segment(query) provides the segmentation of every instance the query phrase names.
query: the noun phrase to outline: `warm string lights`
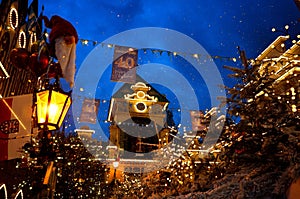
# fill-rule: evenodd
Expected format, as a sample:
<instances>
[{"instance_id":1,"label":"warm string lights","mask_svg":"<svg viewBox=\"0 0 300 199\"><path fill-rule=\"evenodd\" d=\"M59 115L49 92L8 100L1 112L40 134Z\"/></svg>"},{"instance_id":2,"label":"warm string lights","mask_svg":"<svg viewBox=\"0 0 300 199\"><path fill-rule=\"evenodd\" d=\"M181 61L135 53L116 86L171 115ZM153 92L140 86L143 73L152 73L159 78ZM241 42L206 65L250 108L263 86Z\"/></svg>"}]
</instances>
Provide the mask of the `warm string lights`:
<instances>
[{"instance_id":1,"label":"warm string lights","mask_svg":"<svg viewBox=\"0 0 300 199\"><path fill-rule=\"evenodd\" d=\"M16 29L18 27L19 23L19 18L17 9L13 7L13 9L12 7L9 13L9 22L10 26L12 29Z\"/></svg>"},{"instance_id":2,"label":"warm string lights","mask_svg":"<svg viewBox=\"0 0 300 199\"><path fill-rule=\"evenodd\" d=\"M3 65L1 61L0 62L0 68L2 72L2 74L3 72L5 76L0 76L0 81L2 79L6 79L10 77L10 76ZM3 97L0 95L1 96L0 99Z\"/></svg>"},{"instance_id":3,"label":"warm string lights","mask_svg":"<svg viewBox=\"0 0 300 199\"><path fill-rule=\"evenodd\" d=\"M30 46L31 46L37 41L37 37L36 32L31 32L30 35Z\"/></svg>"},{"instance_id":4,"label":"warm string lights","mask_svg":"<svg viewBox=\"0 0 300 199\"><path fill-rule=\"evenodd\" d=\"M19 32L18 40L18 44L19 48L26 48L26 42L27 44L26 36L25 32L23 30Z\"/></svg>"},{"instance_id":5,"label":"warm string lights","mask_svg":"<svg viewBox=\"0 0 300 199\"><path fill-rule=\"evenodd\" d=\"M12 198L16 199L24 199L24 195L22 189L19 189L14 195L13 193L14 197ZM2 199L8 199L8 194L8 192L5 184L2 184L0 187L1 194L3 189L4 194L4 198ZM22 187L22 183L21 186L19 187ZM11 198L13 197L9 197L10 198ZM1 196L3 196L2 194Z\"/></svg>"},{"instance_id":6,"label":"warm string lights","mask_svg":"<svg viewBox=\"0 0 300 199\"><path fill-rule=\"evenodd\" d=\"M173 52L162 50L156 49L152 49L151 49L144 48L139 50L142 50L145 54L149 49L153 54L157 54L162 55L162 53L166 53L169 56L173 55L174 56L190 56L198 60L202 58L206 59L210 59L217 60L215 59L226 61L230 61L237 62L240 58L233 57L229 57L216 55L209 55L193 53L181 52ZM85 39L80 39L80 41L83 46L88 46L91 42L93 46L100 45L103 47L112 48L119 45L115 44L104 43L102 42Z\"/></svg>"},{"instance_id":7,"label":"warm string lights","mask_svg":"<svg viewBox=\"0 0 300 199\"><path fill-rule=\"evenodd\" d=\"M4 197L6 197L3 199L7 199L8 198L7 194L8 196L7 191L7 189L5 184L1 184L0 188L1 192L3 189L4 193Z\"/></svg>"},{"instance_id":8,"label":"warm string lights","mask_svg":"<svg viewBox=\"0 0 300 199\"><path fill-rule=\"evenodd\" d=\"M284 35L289 35L288 29L289 31L289 25L285 25L284 30L277 30L277 29L273 27L271 30L273 32L278 32L286 34Z\"/></svg>"},{"instance_id":9,"label":"warm string lights","mask_svg":"<svg viewBox=\"0 0 300 199\"><path fill-rule=\"evenodd\" d=\"M150 51L154 54L161 55L164 53L168 55L169 56L173 55L174 56L190 56L196 59L197 60L203 59L216 60L227 61L238 62L236 61L243 59L239 56L240 57L229 57L217 55L209 55L193 53L179 52L171 52L157 49L139 49L142 50L146 54L148 50ZM90 40L84 39L80 39L80 41L83 46L88 46L92 42L93 46L100 45L103 47L112 48L119 45L115 44L110 44L97 41ZM261 60L254 59L249 57L246 61L246 62L253 65L258 65L271 60L274 62L278 63L282 63L284 61L273 58L269 58ZM289 27L287 24L285 27L286 29L286 33L285 31L284 33L289 36L286 37L290 38L287 31ZM292 55L295 57L293 58L298 57L298 54L292 54L288 52L285 54ZM300 41L298 41L294 39L292 42L293 44L297 44L297 46ZM274 27L271 32L283 32L283 31L276 30ZM284 42L280 44L280 45L283 49L285 46ZM293 62L292 58L291 60L285 60L285 62ZM275 45L271 47L276 50ZM298 40L300 37L300 35L297 35Z\"/></svg>"},{"instance_id":10,"label":"warm string lights","mask_svg":"<svg viewBox=\"0 0 300 199\"><path fill-rule=\"evenodd\" d=\"M64 191L67 189L69 194L74 195L78 197L82 196L87 198L96 196L101 197L109 197L112 195L132 196L132 195L149 197L154 194L160 193L160 196L172 194L174 190L172 187L176 187L183 190L193 185L197 177L197 170L201 168L206 169L208 174L217 178L220 176L213 171L217 161L214 156L210 156L210 158L206 160L202 160L200 164L197 163L188 156L184 154L179 158L176 156L172 157L168 166L153 172L146 175L142 173L123 173L122 176L125 180L117 184L112 187L102 176L109 172L107 167L94 159L85 155L84 151L84 147L78 139L61 139L57 134L51 139L54 149L59 148L61 149L54 160L56 164L57 170L58 185L55 195L59 197L65 197L69 195ZM103 143L98 143L92 140L85 140L85 146L89 146L99 153L102 152L102 156L107 158L109 153L103 154ZM163 157L167 151L180 151L181 146L172 143L172 147L168 150L161 150L158 157ZM26 163L29 163L31 168L39 165L35 158ZM27 188L23 186L29 186L30 191L32 189L31 184L25 181L24 180L24 185L19 183L18 187ZM68 186L63 190L59 188L66 180L68 181ZM150 182L146 177L150 177ZM202 180L208 180L206 178ZM191 188L195 189L196 187Z\"/></svg>"},{"instance_id":11,"label":"warm string lights","mask_svg":"<svg viewBox=\"0 0 300 199\"><path fill-rule=\"evenodd\" d=\"M248 135L253 135L253 139L259 135L259 132L251 133L234 132L229 126L219 141L211 150L207 151L202 150L201 136L196 136L196 140L185 135L185 145L170 142L168 150L164 147L159 155L162 157L172 155L169 163L166 167L148 175L152 181L150 182L142 178L142 174L133 174L123 173L125 181L117 185L111 195L122 196L136 196L147 197L153 194L160 198L166 195L170 195L196 190L190 187L196 184L200 184L204 186L212 182L212 178L217 179L223 177L225 172L228 168L228 163L234 165L235 161L239 161L235 156L244 152L245 144L243 141ZM90 198L96 195L99 197L107 197L112 190L105 181L101 171L105 175L108 171L105 165L95 161L89 156L79 140L72 138L62 138L54 136L51 140L52 146L57 153L54 159L57 165L57 171L58 183L67 184L63 186L65 190L57 190L55 194L59 197L73 197ZM146 53L150 50L152 53L160 55L164 53L170 56L191 56L198 60L203 58L208 59L217 59L236 62L241 58L232 57L216 56L179 52L172 52L153 49L139 49ZM253 65L258 65L271 62L271 65L275 65L298 64L297 58L297 54L285 53L294 57L282 60L277 58L264 59L260 60L250 59L246 60ZM291 87L286 91L286 95L274 95L265 91L256 97L275 97L282 99L288 96L287 103L294 102L299 94L296 88ZM91 149L102 158L108 158L109 154L104 152L104 147L103 143L92 140L84 140ZM13 30L18 27L18 14L15 9L11 9L10 14L10 25ZM91 43L95 46L99 44L103 47L112 48L117 44L107 44L96 41L81 39L82 46ZM34 156L28 164L35 168L42 158ZM296 104L291 104L291 109L293 113L298 112ZM26 45L26 40L19 38L19 46L23 47L22 40ZM30 37L30 42L37 41L33 33ZM186 111L179 108L172 109L179 112ZM104 103L109 102L109 99L99 99ZM19 187L25 187L25 181L17 186ZM5 185L1 185L0 190L5 188L6 198L7 196ZM248 100L249 103L255 101L255 97ZM286 31L282 32L288 34L288 26L285 26ZM280 43L281 48L286 47L284 43ZM258 117L249 113L248 117ZM226 152L231 151L235 151L226 156ZM291 42L298 45L298 41L294 40ZM266 140L272 142L266 137L260 141ZM254 155L261 156L261 151ZM37 148L42 144L35 143ZM273 32L279 32L274 27ZM274 143L270 148L276 147ZM239 182L240 187L245 186ZM219 158L222 153L223 159ZM28 187L31 191L32 186ZM246 131L250 129L241 129ZM13 137L12 139L17 139L17 137ZM241 149L235 146L241 146ZM246 180L250 178L245 176ZM57 185L58 189L62 187ZM267 134L265 131L262 135ZM292 150L296 150L294 146ZM232 153L235 157L231 157ZM237 124L230 124L234 126Z\"/></svg>"}]
</instances>

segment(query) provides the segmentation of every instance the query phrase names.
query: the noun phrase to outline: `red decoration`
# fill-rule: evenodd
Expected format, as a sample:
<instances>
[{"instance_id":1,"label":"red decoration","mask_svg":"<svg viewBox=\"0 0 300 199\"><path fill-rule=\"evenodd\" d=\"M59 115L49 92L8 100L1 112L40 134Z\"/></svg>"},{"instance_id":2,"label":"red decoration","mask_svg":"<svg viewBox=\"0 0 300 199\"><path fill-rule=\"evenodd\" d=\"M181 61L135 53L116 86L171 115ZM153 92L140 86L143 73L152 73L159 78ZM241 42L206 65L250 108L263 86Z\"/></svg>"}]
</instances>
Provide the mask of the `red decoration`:
<instances>
[{"instance_id":1,"label":"red decoration","mask_svg":"<svg viewBox=\"0 0 300 199\"><path fill-rule=\"evenodd\" d=\"M235 149L235 153L237 154L241 154L245 152L245 149L243 148L241 149Z\"/></svg>"},{"instance_id":2,"label":"red decoration","mask_svg":"<svg viewBox=\"0 0 300 199\"><path fill-rule=\"evenodd\" d=\"M42 54L38 59L38 63L39 63L41 69L46 71L49 63L49 57L45 55Z\"/></svg>"},{"instance_id":3,"label":"red decoration","mask_svg":"<svg viewBox=\"0 0 300 199\"><path fill-rule=\"evenodd\" d=\"M34 54L30 55L29 60L29 69L33 72L34 72L36 68L35 67L37 64L37 55L38 57L37 53L32 53Z\"/></svg>"},{"instance_id":4,"label":"red decoration","mask_svg":"<svg viewBox=\"0 0 300 199\"><path fill-rule=\"evenodd\" d=\"M10 53L10 60L11 62L15 67L24 69L28 67L29 55L30 55L28 51L26 49L22 48L14 48Z\"/></svg>"},{"instance_id":5,"label":"red decoration","mask_svg":"<svg viewBox=\"0 0 300 199\"><path fill-rule=\"evenodd\" d=\"M43 54L42 53L39 57L38 54L39 53L33 53L29 58L29 66L30 70L35 73L38 77L42 75L44 73L46 73L49 62L49 57Z\"/></svg>"}]
</instances>

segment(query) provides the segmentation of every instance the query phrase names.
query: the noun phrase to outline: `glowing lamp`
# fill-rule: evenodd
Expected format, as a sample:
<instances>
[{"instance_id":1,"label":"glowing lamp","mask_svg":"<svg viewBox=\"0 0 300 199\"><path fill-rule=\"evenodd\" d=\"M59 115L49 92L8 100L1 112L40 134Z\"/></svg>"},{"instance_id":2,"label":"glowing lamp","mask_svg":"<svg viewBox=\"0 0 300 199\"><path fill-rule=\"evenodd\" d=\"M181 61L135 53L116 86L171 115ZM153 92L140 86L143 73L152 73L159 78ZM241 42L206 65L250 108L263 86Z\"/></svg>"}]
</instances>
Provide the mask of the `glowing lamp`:
<instances>
[{"instance_id":1,"label":"glowing lamp","mask_svg":"<svg viewBox=\"0 0 300 199\"><path fill-rule=\"evenodd\" d=\"M115 161L113 162L113 166L116 170L117 169L119 165L119 161Z\"/></svg>"},{"instance_id":2,"label":"glowing lamp","mask_svg":"<svg viewBox=\"0 0 300 199\"><path fill-rule=\"evenodd\" d=\"M71 104L71 92L65 92L60 89L57 82L56 81L53 85L49 84L42 89L36 92L35 96L36 98L36 109L37 123L39 127L44 129L51 130L55 130L59 129L69 108Z\"/></svg>"}]
</instances>

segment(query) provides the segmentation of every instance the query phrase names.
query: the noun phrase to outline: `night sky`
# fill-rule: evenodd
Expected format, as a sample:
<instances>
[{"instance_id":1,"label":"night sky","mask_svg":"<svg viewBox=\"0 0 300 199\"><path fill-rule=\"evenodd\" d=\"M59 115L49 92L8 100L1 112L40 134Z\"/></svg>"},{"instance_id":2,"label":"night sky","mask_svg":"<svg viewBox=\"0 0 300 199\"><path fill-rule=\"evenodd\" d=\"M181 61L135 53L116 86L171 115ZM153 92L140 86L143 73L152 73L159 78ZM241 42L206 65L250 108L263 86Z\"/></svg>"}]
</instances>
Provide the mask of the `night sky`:
<instances>
[{"instance_id":1,"label":"night sky","mask_svg":"<svg viewBox=\"0 0 300 199\"><path fill-rule=\"evenodd\" d=\"M111 1L73 0L53 1L39 0L40 11L43 4L45 8L44 15L50 16L56 14L61 16L67 19L74 24L77 29L80 38L93 40L101 42L106 39L125 30L143 27L159 27L172 29L181 32L194 39L202 45L211 55L232 56L237 56L236 46L239 46L246 51L248 57L254 58L271 42L279 35L271 32L271 28L283 29L285 25L289 24L291 33L298 32L300 14L293 0L247 0L241 1L217 0L213 1L203 0L177 0L171 1L163 0L155 1L115 0ZM78 45L78 65L80 65L86 54L92 50L93 46L87 47Z\"/></svg>"},{"instance_id":2,"label":"night sky","mask_svg":"<svg viewBox=\"0 0 300 199\"><path fill-rule=\"evenodd\" d=\"M226 77L229 72L221 66L228 65L241 67L241 63L227 60L226 58L239 57L237 46L246 52L247 58L255 58L278 36L284 33L274 32L271 31L274 27L279 30L284 30L285 25L289 25L289 32L292 39L295 39L300 29L300 25L298 21L300 17L300 13L293 0L245 0L241 1L217 0L213 1L203 0L176 0L172 1L162 0L147 0L143 1L129 0L96 1L88 0L67 0L59 1L39 0L39 12L43 4L45 9L43 14L49 17L55 14L59 15L68 20L76 27L80 39L87 39L91 41L86 45L83 45L79 42L77 46L77 69L79 69L87 58L96 47L92 41L97 42L103 42L121 32L138 28L151 27L156 27L174 30L186 35L197 42L212 56L219 56L222 58L214 60L223 79L225 85L232 85L236 82ZM204 82L200 78L199 82L192 80L195 78L192 71L177 70L191 82L189 82L196 93L198 101L204 102L199 108L209 108L211 101L203 98L208 92ZM109 100L111 93L107 94L109 90L115 89L115 85L108 84L110 70L106 70L105 75L106 78L101 77L98 87L100 91L96 91L96 97L101 99L102 101ZM184 65L182 61L162 61L169 59L165 55L153 57L143 55L144 64L151 62L158 62L160 58L160 64L171 65L170 67L176 69L176 64ZM170 97L178 96L176 92L169 88L165 88L166 93L170 89ZM88 78L91 74L86 74ZM177 104L172 108L176 108ZM101 119L105 120L105 116Z\"/></svg>"}]
</instances>

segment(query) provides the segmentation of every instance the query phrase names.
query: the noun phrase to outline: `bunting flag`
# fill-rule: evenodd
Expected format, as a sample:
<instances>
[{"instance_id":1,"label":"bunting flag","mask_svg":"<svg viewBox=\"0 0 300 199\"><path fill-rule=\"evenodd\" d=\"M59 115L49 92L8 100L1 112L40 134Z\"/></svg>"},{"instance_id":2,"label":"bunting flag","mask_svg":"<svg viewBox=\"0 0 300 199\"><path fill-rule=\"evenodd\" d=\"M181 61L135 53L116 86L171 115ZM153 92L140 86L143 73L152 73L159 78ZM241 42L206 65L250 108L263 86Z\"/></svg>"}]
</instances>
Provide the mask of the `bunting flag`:
<instances>
[{"instance_id":1,"label":"bunting flag","mask_svg":"<svg viewBox=\"0 0 300 199\"><path fill-rule=\"evenodd\" d=\"M28 9L28 16L27 31L30 30L31 30L31 29L35 24L36 20L37 22L38 10L38 0L33 0Z\"/></svg>"},{"instance_id":2,"label":"bunting flag","mask_svg":"<svg viewBox=\"0 0 300 199\"><path fill-rule=\"evenodd\" d=\"M79 121L81 122L85 122L95 124L97 122L97 118L100 102L100 100L85 98L83 102L82 108Z\"/></svg>"},{"instance_id":3,"label":"bunting flag","mask_svg":"<svg viewBox=\"0 0 300 199\"><path fill-rule=\"evenodd\" d=\"M137 63L138 51L135 49L129 47L119 46L115 46L112 67L111 81L117 81L129 83L135 83L136 81L136 69Z\"/></svg>"},{"instance_id":4,"label":"bunting flag","mask_svg":"<svg viewBox=\"0 0 300 199\"><path fill-rule=\"evenodd\" d=\"M190 53L181 51L173 52L165 50L148 48L141 48L138 50L142 50L146 55L147 51L151 51L154 54L161 55L164 53L165 53L169 56L184 56L182 57L190 56L198 60L203 59L215 60L228 61L236 62L242 58L238 57L232 57L217 55L202 54L196 53ZM84 46L89 46L89 45L91 42L93 46L99 45L98 44L105 48L112 48L116 46L118 46L118 44L109 43L105 43L98 41L86 39L79 38L79 42ZM255 60L253 59L247 59L247 62L251 62Z\"/></svg>"},{"instance_id":5,"label":"bunting flag","mask_svg":"<svg viewBox=\"0 0 300 199\"><path fill-rule=\"evenodd\" d=\"M21 151L24 144L30 141L31 131L32 106L32 94L27 94L29 95L24 95L7 98L0 98L0 108L1 112L0 117L0 160L8 160L22 157L21 156Z\"/></svg>"},{"instance_id":6,"label":"bunting flag","mask_svg":"<svg viewBox=\"0 0 300 199\"><path fill-rule=\"evenodd\" d=\"M206 126L204 122L204 113L201 111L197 111L193 110L191 111L190 112L191 121L192 127L192 131L198 132L196 131L202 131L206 130Z\"/></svg>"}]
</instances>

